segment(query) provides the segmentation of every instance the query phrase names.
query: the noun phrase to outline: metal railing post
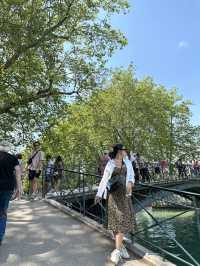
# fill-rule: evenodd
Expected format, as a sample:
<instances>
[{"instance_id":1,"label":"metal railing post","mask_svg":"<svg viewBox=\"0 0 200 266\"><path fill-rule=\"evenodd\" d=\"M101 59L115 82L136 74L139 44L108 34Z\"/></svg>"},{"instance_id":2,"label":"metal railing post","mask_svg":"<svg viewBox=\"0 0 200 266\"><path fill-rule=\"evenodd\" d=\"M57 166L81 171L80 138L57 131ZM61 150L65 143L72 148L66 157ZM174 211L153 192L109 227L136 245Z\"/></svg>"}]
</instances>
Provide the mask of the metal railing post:
<instances>
[{"instance_id":1,"label":"metal railing post","mask_svg":"<svg viewBox=\"0 0 200 266\"><path fill-rule=\"evenodd\" d=\"M43 169L42 174L42 198L46 197L45 196L44 185L44 175L45 171Z\"/></svg>"},{"instance_id":2,"label":"metal railing post","mask_svg":"<svg viewBox=\"0 0 200 266\"><path fill-rule=\"evenodd\" d=\"M81 170L80 172L81 168L79 163L79 170L78 179L79 189L79 193L81 190Z\"/></svg>"},{"instance_id":3,"label":"metal railing post","mask_svg":"<svg viewBox=\"0 0 200 266\"><path fill-rule=\"evenodd\" d=\"M83 214L85 217L86 209L86 204L85 199L86 201L85 196L85 179L84 175L82 175L83 187Z\"/></svg>"}]
</instances>

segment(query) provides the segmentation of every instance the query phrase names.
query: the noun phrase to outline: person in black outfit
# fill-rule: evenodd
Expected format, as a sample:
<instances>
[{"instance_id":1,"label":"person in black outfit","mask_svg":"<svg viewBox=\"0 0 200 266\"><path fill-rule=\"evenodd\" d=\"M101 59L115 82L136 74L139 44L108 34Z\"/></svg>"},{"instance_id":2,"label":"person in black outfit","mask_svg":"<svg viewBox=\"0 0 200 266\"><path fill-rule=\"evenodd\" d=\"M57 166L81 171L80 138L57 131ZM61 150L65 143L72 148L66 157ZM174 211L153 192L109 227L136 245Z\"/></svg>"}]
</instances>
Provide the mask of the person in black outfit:
<instances>
[{"instance_id":1,"label":"person in black outfit","mask_svg":"<svg viewBox=\"0 0 200 266\"><path fill-rule=\"evenodd\" d=\"M13 194L14 189L15 191L15 197L19 196L20 190L20 184L21 180L20 168L19 163L16 157L8 153L8 144L5 142L0 142L0 245L1 245L3 238L5 234L7 218L7 211L9 204L9 202Z\"/></svg>"},{"instance_id":2,"label":"person in black outfit","mask_svg":"<svg viewBox=\"0 0 200 266\"><path fill-rule=\"evenodd\" d=\"M140 156L138 152L133 159L132 162L132 164L135 176L135 182L138 183L141 179L140 168L139 164L140 158Z\"/></svg>"},{"instance_id":3,"label":"person in black outfit","mask_svg":"<svg viewBox=\"0 0 200 266\"><path fill-rule=\"evenodd\" d=\"M149 163L145 162L144 163L141 169L140 168L140 173L142 177L142 182L150 182L150 175L149 171L148 164Z\"/></svg>"},{"instance_id":4,"label":"person in black outfit","mask_svg":"<svg viewBox=\"0 0 200 266\"><path fill-rule=\"evenodd\" d=\"M178 158L178 160L175 164L178 171L178 177L180 178L181 177L182 178L187 177L186 167L185 163L184 165L181 157L179 160Z\"/></svg>"}]
</instances>

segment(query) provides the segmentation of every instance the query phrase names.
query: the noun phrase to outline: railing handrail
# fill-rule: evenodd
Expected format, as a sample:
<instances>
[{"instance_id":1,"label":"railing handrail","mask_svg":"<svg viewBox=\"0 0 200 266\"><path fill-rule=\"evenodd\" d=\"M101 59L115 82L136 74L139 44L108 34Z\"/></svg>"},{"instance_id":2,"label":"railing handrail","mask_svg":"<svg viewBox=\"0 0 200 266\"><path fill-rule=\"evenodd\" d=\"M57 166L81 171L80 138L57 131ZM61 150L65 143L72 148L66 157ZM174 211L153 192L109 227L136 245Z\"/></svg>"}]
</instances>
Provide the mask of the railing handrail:
<instances>
[{"instance_id":1,"label":"railing handrail","mask_svg":"<svg viewBox=\"0 0 200 266\"><path fill-rule=\"evenodd\" d=\"M79 171L68 169L63 168L59 168L59 170L61 170L65 172L75 173L81 175L87 176L91 176L95 177L102 178L102 176L92 173ZM45 167L44 169L46 170L47 169L54 169L54 167Z\"/></svg>"},{"instance_id":2,"label":"railing handrail","mask_svg":"<svg viewBox=\"0 0 200 266\"><path fill-rule=\"evenodd\" d=\"M186 191L182 191L177 189L168 188L159 186L146 184L139 182L139 185L143 187L146 187L158 190L161 190L171 192L182 195L192 196L195 197L200 198L200 194L198 193Z\"/></svg>"},{"instance_id":3,"label":"railing handrail","mask_svg":"<svg viewBox=\"0 0 200 266\"><path fill-rule=\"evenodd\" d=\"M87 185L87 183L84 177L85 176L95 177L99 179L102 178L101 176L93 173L78 171L79 170L63 169L59 169L64 171L65 172L76 174L80 176L81 177L82 176L81 180L83 187L83 192L82 190L83 198L83 203L82 210L83 215L85 215L90 212L88 212L85 205L85 189ZM176 194L195 197L200 198L200 194L192 192L178 190L178 189L167 188L162 186L152 185L140 182L138 184L139 186L148 188L152 190L152 189L162 191L172 192ZM200 265L192 256L176 239L172 237L166 232L165 232L168 236L190 259L194 264L198 266ZM162 222L159 222L137 199L139 205L141 205L144 210L148 213L155 223L153 226L158 225L161 229L165 231L163 228ZM178 260L177 256L167 251L165 251L166 254L171 255ZM187 265L191 265L190 263L185 261L182 259L180 260L184 261ZM46 169L49 168L53 168L51 167L46 167ZM174 183L175 179L171 181ZM187 181L184 178L183 181ZM91 204L90 208L93 206ZM184 211L182 214L185 213ZM191 177L190 180L192 180Z\"/></svg>"},{"instance_id":4,"label":"railing handrail","mask_svg":"<svg viewBox=\"0 0 200 266\"><path fill-rule=\"evenodd\" d=\"M197 197L200 198L200 194L198 193L186 191L182 191L177 189L168 188L155 185L152 185L145 183L140 182L137 184L143 187L146 187L154 189L166 191L171 192L178 194L184 195ZM92 176L100 179L103 177L97 174L87 172L83 172L69 169L63 169L65 168L61 169L59 169L66 172L73 173L85 176ZM172 180L171 184L172 183L175 183L176 180ZM51 168L52 167L47 167L45 169ZM186 181L184 178L182 181ZM193 181L197 179L192 179ZM191 179L190 180L191 182Z\"/></svg>"},{"instance_id":5,"label":"railing handrail","mask_svg":"<svg viewBox=\"0 0 200 266\"><path fill-rule=\"evenodd\" d=\"M149 245L155 249L159 250L162 253L164 253L169 256L180 262L185 264L186 265L190 266L194 266L194 264L192 264L189 262L188 262L174 254L158 246L156 246L151 242L150 242L145 239L141 238L137 236L136 237L137 239L144 242L145 244L146 242L148 246Z\"/></svg>"},{"instance_id":6,"label":"railing handrail","mask_svg":"<svg viewBox=\"0 0 200 266\"><path fill-rule=\"evenodd\" d=\"M200 266L200 265L192 255L179 243L180 242L176 240L176 238L171 236L163 227L162 223L157 220L148 210L144 207L136 197L134 197L134 198L140 206L152 219L161 229L161 230L165 232L165 233L169 238L170 239L186 254L191 261L194 261L192 262L196 264L194 265Z\"/></svg>"}]
</instances>

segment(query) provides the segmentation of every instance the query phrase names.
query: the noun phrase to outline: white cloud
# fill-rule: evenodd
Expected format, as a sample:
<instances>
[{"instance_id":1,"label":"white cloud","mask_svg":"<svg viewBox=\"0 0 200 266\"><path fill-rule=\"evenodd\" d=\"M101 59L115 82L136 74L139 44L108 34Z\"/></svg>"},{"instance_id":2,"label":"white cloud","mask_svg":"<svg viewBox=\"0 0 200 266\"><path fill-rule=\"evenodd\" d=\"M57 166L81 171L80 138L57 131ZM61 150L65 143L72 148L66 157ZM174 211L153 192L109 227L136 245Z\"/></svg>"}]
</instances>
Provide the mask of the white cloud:
<instances>
[{"instance_id":1,"label":"white cloud","mask_svg":"<svg viewBox=\"0 0 200 266\"><path fill-rule=\"evenodd\" d=\"M181 48L187 48L189 45L190 44L186 41L183 40L179 42L178 47Z\"/></svg>"}]
</instances>

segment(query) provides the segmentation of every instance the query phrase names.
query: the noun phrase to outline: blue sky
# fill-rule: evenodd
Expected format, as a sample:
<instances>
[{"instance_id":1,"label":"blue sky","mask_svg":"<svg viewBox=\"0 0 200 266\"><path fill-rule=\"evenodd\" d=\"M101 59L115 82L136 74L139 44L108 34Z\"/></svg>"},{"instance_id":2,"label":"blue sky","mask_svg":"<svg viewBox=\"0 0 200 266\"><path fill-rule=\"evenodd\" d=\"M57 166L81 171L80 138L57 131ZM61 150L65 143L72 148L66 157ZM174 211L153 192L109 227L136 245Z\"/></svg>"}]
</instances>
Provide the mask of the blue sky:
<instances>
[{"instance_id":1,"label":"blue sky","mask_svg":"<svg viewBox=\"0 0 200 266\"><path fill-rule=\"evenodd\" d=\"M110 62L112 67L127 67L132 61L136 68L136 75L139 79L145 76L152 76L156 83L165 85L169 89L176 86L178 93L186 99L191 99L193 103L192 109L193 115L192 120L194 124L200 124L200 0L129 0L131 7L131 11L126 15L117 15L112 18L112 24L123 32L127 38L129 43L124 49L115 53Z\"/></svg>"}]
</instances>

